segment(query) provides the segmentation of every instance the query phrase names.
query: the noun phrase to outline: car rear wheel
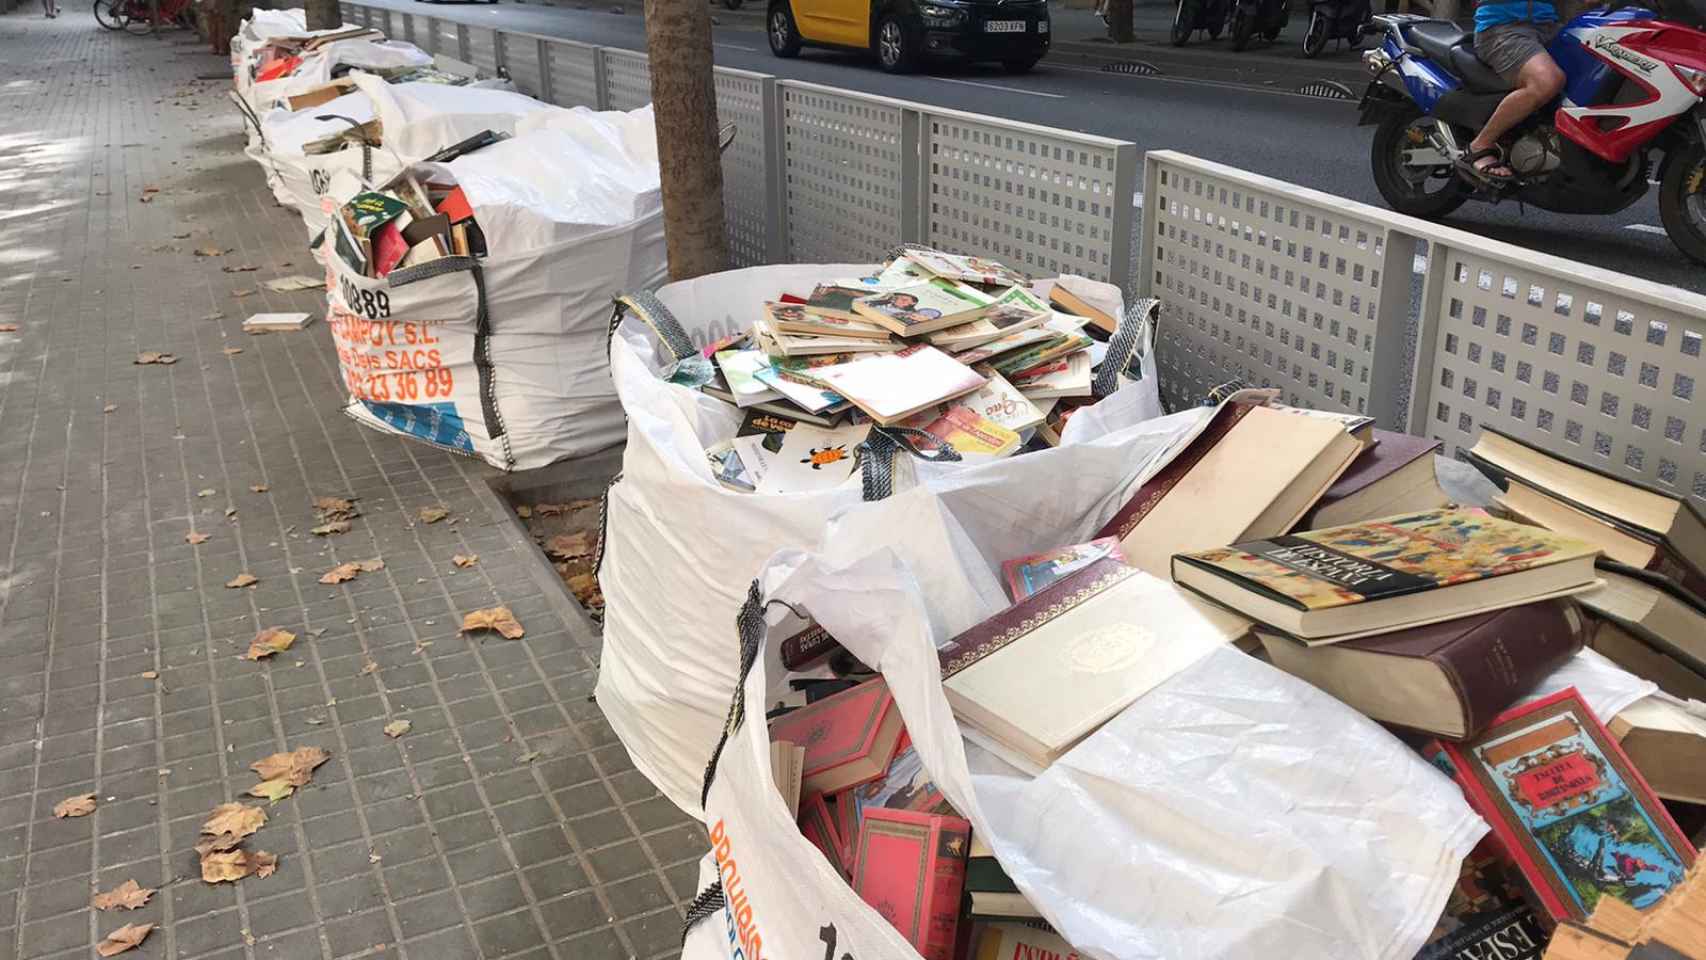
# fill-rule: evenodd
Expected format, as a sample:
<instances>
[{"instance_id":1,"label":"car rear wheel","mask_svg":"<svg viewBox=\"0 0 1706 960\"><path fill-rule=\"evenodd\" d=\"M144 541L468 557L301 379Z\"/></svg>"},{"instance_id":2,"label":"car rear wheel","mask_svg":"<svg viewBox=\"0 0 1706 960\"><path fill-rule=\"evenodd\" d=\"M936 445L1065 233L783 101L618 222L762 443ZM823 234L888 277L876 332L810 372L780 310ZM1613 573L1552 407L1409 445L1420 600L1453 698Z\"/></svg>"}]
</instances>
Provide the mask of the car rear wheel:
<instances>
[{"instance_id":1,"label":"car rear wheel","mask_svg":"<svg viewBox=\"0 0 1706 960\"><path fill-rule=\"evenodd\" d=\"M778 2L771 5L767 18L767 31L770 47L774 55L783 58L793 58L799 54L801 47L801 39L787 2Z\"/></svg>"},{"instance_id":2,"label":"car rear wheel","mask_svg":"<svg viewBox=\"0 0 1706 960\"><path fill-rule=\"evenodd\" d=\"M1004 59L1001 63L1007 73L1017 75L1029 72L1040 60L1041 56L1027 56L1023 57Z\"/></svg>"},{"instance_id":3,"label":"car rear wheel","mask_svg":"<svg viewBox=\"0 0 1706 960\"><path fill-rule=\"evenodd\" d=\"M875 45L880 66L887 72L899 74L912 72L916 68L917 57L916 42L904 22L897 16L891 14L884 17L878 27Z\"/></svg>"}]
</instances>

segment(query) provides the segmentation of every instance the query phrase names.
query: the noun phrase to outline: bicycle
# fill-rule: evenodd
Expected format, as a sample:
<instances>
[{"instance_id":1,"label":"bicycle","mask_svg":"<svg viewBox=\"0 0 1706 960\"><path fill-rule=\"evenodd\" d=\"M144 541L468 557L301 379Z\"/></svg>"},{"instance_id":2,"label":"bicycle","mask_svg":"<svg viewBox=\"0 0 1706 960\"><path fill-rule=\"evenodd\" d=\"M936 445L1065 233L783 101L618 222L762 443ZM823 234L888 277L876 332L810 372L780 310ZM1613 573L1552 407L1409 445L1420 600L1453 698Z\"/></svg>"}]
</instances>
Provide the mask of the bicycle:
<instances>
[{"instance_id":1,"label":"bicycle","mask_svg":"<svg viewBox=\"0 0 1706 960\"><path fill-rule=\"evenodd\" d=\"M124 30L139 35L149 34L162 25L190 26L193 0L158 0L158 11L154 6L155 0L94 0L94 12L96 20L102 27L112 30Z\"/></svg>"}]
</instances>

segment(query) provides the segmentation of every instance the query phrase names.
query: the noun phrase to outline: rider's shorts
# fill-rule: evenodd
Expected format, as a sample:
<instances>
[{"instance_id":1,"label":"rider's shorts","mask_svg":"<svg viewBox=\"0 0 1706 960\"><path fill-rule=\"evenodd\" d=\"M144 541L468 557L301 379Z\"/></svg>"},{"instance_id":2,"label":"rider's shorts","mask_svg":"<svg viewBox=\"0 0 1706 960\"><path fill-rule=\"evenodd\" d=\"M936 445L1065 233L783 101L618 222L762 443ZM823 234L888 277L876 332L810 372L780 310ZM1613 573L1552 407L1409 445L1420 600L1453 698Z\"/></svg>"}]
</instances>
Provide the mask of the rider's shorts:
<instances>
[{"instance_id":1,"label":"rider's shorts","mask_svg":"<svg viewBox=\"0 0 1706 960\"><path fill-rule=\"evenodd\" d=\"M1496 25L1477 32L1474 39L1475 53L1484 63L1514 85L1520 68L1535 55L1546 52L1546 48L1560 30L1560 24L1556 22L1540 23L1521 22Z\"/></svg>"}]
</instances>

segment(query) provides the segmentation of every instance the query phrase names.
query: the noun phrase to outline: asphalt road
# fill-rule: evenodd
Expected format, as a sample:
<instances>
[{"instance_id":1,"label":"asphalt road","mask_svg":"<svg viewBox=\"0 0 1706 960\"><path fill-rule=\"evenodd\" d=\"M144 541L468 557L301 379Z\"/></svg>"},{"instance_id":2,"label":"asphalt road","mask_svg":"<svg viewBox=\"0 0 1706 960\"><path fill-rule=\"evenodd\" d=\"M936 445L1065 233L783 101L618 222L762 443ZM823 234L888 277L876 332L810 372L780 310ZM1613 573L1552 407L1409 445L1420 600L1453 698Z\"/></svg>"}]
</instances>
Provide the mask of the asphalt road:
<instances>
[{"instance_id":1,"label":"asphalt road","mask_svg":"<svg viewBox=\"0 0 1706 960\"><path fill-rule=\"evenodd\" d=\"M1382 204L1369 173L1368 146L1373 128L1358 128L1355 104L1184 77L1142 77L1105 73L1088 66L1047 59L1028 75L1012 78L993 65L941 65L921 75L891 77L857 55L810 49L793 61L770 55L757 10L732 14L718 9L714 32L715 60L721 65L1134 141L1140 150L1173 149L1372 204ZM1448 221L1456 226L1546 252L1706 293L1706 270L1687 261L1663 235L1655 202L1656 188L1641 203L1615 217L1565 217L1514 205L1469 204ZM367 3L489 26L624 48L645 49L644 29L638 0L619 0L624 14L611 13L611 0L584 10L505 3L494 5L431 4L410 0L362 0Z\"/></svg>"}]
</instances>

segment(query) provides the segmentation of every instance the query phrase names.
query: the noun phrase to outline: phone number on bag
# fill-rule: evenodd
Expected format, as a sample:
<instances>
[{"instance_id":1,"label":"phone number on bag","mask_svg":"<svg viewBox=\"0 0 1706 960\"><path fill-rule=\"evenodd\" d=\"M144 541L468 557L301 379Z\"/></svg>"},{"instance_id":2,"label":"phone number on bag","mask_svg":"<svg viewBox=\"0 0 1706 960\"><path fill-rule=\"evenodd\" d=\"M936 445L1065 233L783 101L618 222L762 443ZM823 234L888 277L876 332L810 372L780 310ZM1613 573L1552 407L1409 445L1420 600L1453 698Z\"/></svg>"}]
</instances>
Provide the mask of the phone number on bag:
<instances>
[{"instance_id":1,"label":"phone number on bag","mask_svg":"<svg viewBox=\"0 0 1706 960\"><path fill-rule=\"evenodd\" d=\"M358 399L383 402L394 401L409 402L427 399L449 398L453 392L454 380L452 371L447 368L398 372L366 372L345 367L346 384L351 395Z\"/></svg>"}]
</instances>

